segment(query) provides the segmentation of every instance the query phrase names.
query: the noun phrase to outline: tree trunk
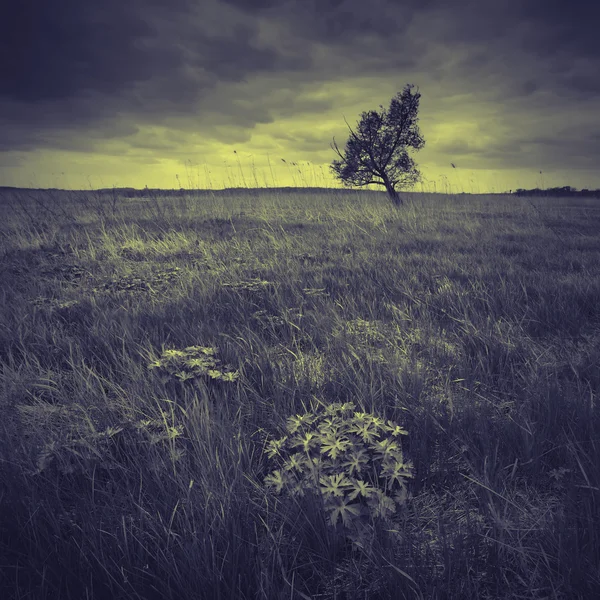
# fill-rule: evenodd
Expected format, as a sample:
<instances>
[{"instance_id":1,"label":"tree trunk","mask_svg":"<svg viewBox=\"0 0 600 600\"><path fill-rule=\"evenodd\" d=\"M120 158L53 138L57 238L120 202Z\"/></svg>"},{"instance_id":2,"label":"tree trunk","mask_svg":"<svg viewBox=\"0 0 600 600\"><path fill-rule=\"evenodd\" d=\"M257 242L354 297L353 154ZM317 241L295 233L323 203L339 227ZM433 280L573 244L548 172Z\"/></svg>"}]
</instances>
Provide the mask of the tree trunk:
<instances>
[{"instance_id":1,"label":"tree trunk","mask_svg":"<svg viewBox=\"0 0 600 600\"><path fill-rule=\"evenodd\" d=\"M398 207L403 203L402 199L396 191L390 181L385 176L383 180L387 192L394 205Z\"/></svg>"}]
</instances>

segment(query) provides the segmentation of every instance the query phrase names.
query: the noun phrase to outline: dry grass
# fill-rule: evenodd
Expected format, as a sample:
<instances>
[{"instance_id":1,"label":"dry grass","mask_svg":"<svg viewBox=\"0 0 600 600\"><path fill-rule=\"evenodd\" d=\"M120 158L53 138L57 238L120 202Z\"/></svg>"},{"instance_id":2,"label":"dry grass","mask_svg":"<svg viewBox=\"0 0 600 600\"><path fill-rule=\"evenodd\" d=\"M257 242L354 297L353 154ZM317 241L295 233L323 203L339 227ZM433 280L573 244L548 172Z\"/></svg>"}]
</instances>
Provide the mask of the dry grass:
<instances>
[{"instance_id":1,"label":"dry grass","mask_svg":"<svg viewBox=\"0 0 600 600\"><path fill-rule=\"evenodd\" d=\"M416 195L398 211L383 194L344 195L332 190L319 195L268 193L130 200L68 194L1 201L0 310L0 595L5 598L274 599L445 598L590 598L600 596L600 418L596 402L600 391L600 205L589 199L544 199L538 213L520 197ZM351 402L406 427L403 449L416 468L409 501L396 519L396 536L384 536L365 554L340 541L319 510L298 507L272 494L262 483L272 467L263 451L267 435L279 437L288 417L303 412L315 397L327 402ZM147 366L167 349L213 348L239 378L163 378Z\"/></svg>"}]
</instances>

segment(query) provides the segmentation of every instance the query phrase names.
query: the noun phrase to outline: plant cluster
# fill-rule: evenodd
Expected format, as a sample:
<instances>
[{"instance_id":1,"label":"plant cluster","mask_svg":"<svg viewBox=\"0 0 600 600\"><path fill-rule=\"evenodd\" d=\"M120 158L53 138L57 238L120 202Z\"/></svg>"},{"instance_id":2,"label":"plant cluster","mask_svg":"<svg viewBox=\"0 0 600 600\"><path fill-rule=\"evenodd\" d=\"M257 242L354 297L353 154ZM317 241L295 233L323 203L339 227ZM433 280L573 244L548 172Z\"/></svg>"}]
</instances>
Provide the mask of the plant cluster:
<instances>
[{"instance_id":1,"label":"plant cluster","mask_svg":"<svg viewBox=\"0 0 600 600\"><path fill-rule=\"evenodd\" d=\"M41 270L41 275L45 277L56 278L61 278L70 282L75 282L88 275L89 275L87 270L81 266L76 264L62 264L50 266Z\"/></svg>"},{"instance_id":2,"label":"plant cluster","mask_svg":"<svg viewBox=\"0 0 600 600\"><path fill-rule=\"evenodd\" d=\"M147 253L142 250L127 246L123 246L119 249L118 253L120 257L128 260L135 261L145 261L147 258Z\"/></svg>"},{"instance_id":3,"label":"plant cluster","mask_svg":"<svg viewBox=\"0 0 600 600\"><path fill-rule=\"evenodd\" d=\"M94 287L92 291L96 293L101 292L131 292L146 291L152 293L156 292L156 288L164 287L174 282L180 275L181 268L177 267L173 267L160 270L149 276L144 277L133 274L111 279L103 283L98 287Z\"/></svg>"},{"instance_id":4,"label":"plant cluster","mask_svg":"<svg viewBox=\"0 0 600 600\"><path fill-rule=\"evenodd\" d=\"M57 310L68 309L76 306L81 303L77 300L70 300L64 301L56 298L52 298L41 296L39 296L32 300L31 299L31 304L36 307L45 309L50 310Z\"/></svg>"},{"instance_id":5,"label":"plant cluster","mask_svg":"<svg viewBox=\"0 0 600 600\"><path fill-rule=\"evenodd\" d=\"M287 435L269 442L266 449L268 457L276 461L279 467L265 478L265 484L279 493L285 491L293 497L303 497L308 491L321 500L330 524L336 528L339 520L348 538L356 545L362 546L367 529L377 520L389 521L398 507L406 502L408 492L405 480L413 477L413 464L404 460L399 437L408 433L393 421L383 419L374 414L356 411L353 403L333 403L315 411L290 417L287 421Z\"/></svg>"},{"instance_id":6,"label":"plant cluster","mask_svg":"<svg viewBox=\"0 0 600 600\"><path fill-rule=\"evenodd\" d=\"M306 296L313 297L329 297L329 293L327 291L326 293L326 288L310 288L306 287L308 288L303 288L303 291Z\"/></svg>"},{"instance_id":7,"label":"plant cluster","mask_svg":"<svg viewBox=\"0 0 600 600\"><path fill-rule=\"evenodd\" d=\"M274 327L278 327L283 326L287 323L282 317L278 315L270 314L265 310L257 310L252 315L252 319L264 328L269 326Z\"/></svg>"},{"instance_id":8,"label":"plant cluster","mask_svg":"<svg viewBox=\"0 0 600 600\"><path fill-rule=\"evenodd\" d=\"M253 292L260 291L274 283L266 280L256 279L249 279L251 280L237 282L233 283L222 283L223 287L228 287L233 288L239 290L245 290Z\"/></svg>"},{"instance_id":9,"label":"plant cluster","mask_svg":"<svg viewBox=\"0 0 600 600\"><path fill-rule=\"evenodd\" d=\"M201 377L207 377L213 380L218 380L226 382L232 382L238 379L239 373L227 365L222 365L221 361L215 355L217 350L211 347L191 346L183 350L169 349L165 350L160 358L147 365L149 369L159 369L163 376L165 382L173 378L182 382L189 380L194 380Z\"/></svg>"},{"instance_id":10,"label":"plant cluster","mask_svg":"<svg viewBox=\"0 0 600 600\"><path fill-rule=\"evenodd\" d=\"M47 316L56 316L67 324L72 325L83 322L90 313L90 309L80 300L62 300L58 298L51 298L40 296L29 302L37 309Z\"/></svg>"},{"instance_id":11,"label":"plant cluster","mask_svg":"<svg viewBox=\"0 0 600 600\"><path fill-rule=\"evenodd\" d=\"M79 436L69 433L64 440L52 440L46 444L38 454L34 474L38 475L53 468L62 475L93 473L94 469L107 470L115 469L120 463L124 463L134 456L134 450L140 452L144 447L172 445L173 440L182 435L183 429L181 425L173 426L160 420L152 419L145 419L137 421L126 421L107 427L102 431L90 432ZM172 459L177 459L179 455L175 452L171 452Z\"/></svg>"},{"instance_id":12,"label":"plant cluster","mask_svg":"<svg viewBox=\"0 0 600 600\"><path fill-rule=\"evenodd\" d=\"M394 338L394 331L392 327L378 320L367 320L360 318L346 321L342 329L346 335L354 337L371 346L382 347L393 345L392 342Z\"/></svg>"},{"instance_id":13,"label":"plant cluster","mask_svg":"<svg viewBox=\"0 0 600 600\"><path fill-rule=\"evenodd\" d=\"M255 311L252 315L252 320L262 328L275 328L284 326L294 320L300 321L304 316L300 308L291 308L293 309L286 310L284 316L270 313L266 310L261 310Z\"/></svg>"}]
</instances>

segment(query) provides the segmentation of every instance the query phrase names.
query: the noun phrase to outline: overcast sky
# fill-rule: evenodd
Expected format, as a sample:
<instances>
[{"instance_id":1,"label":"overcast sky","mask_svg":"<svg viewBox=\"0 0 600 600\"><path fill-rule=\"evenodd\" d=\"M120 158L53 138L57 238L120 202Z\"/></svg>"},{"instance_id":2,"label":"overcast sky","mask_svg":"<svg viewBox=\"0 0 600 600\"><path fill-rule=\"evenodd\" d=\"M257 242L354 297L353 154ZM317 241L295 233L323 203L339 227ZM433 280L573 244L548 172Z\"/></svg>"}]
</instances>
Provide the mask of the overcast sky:
<instances>
[{"instance_id":1,"label":"overcast sky","mask_svg":"<svg viewBox=\"0 0 600 600\"><path fill-rule=\"evenodd\" d=\"M336 157L329 145L334 136L342 148L348 133L344 118L354 127L362 111L389 106L390 99L408 83L417 85L421 94L420 126L427 145L414 156L424 176L424 187L472 192L566 185L600 189L600 2L590 0L212 0L18 0L4 8L0 20L0 185L81 189L118 186L170 188L333 184L327 165Z\"/></svg>"}]
</instances>

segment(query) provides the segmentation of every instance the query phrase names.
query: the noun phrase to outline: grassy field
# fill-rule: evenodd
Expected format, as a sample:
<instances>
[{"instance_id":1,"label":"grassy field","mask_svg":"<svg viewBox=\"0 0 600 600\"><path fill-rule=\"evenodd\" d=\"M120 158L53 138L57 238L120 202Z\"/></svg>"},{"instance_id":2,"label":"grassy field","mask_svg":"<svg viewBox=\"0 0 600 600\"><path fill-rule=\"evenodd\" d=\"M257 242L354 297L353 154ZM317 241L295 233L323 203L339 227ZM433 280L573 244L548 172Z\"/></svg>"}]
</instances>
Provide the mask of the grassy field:
<instances>
[{"instance_id":1,"label":"grassy field","mask_svg":"<svg viewBox=\"0 0 600 600\"><path fill-rule=\"evenodd\" d=\"M343 194L333 190L319 195L254 193L201 197L128 199L81 193L43 193L0 198L0 597L9 599L266 599L567 599L600 597L600 230L600 204L595 199L415 194L397 211L382 193ZM345 519L332 521L323 498L341 502L334 492L281 493L264 480L278 468L272 440L281 438L294 415L312 414L335 402L355 404L355 410L395 422L409 433L400 438L407 475L404 502L369 514L360 495L363 544L352 544Z\"/></svg>"}]
</instances>

